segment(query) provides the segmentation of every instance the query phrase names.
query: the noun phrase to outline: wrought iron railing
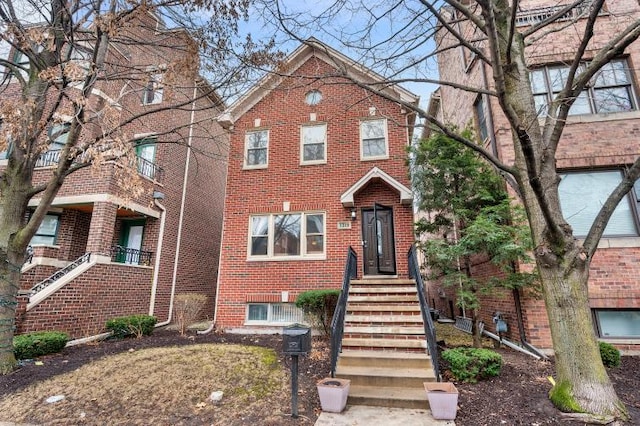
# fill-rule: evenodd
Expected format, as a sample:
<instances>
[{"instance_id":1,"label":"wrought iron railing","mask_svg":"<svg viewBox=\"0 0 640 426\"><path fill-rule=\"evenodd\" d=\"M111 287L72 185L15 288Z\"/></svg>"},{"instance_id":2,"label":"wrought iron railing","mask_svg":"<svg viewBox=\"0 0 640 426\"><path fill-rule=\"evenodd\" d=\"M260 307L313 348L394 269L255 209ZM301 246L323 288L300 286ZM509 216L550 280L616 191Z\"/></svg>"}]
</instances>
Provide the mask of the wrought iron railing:
<instances>
[{"instance_id":1,"label":"wrought iron railing","mask_svg":"<svg viewBox=\"0 0 640 426\"><path fill-rule=\"evenodd\" d=\"M408 253L408 259L409 277L415 280L421 310L428 350L431 357L433 367L435 375L437 381L441 381L439 370L439 357L436 340L436 334L429 307L426 301L424 284L421 276L417 259L417 254L415 245L412 245Z\"/></svg>"},{"instance_id":2,"label":"wrought iron railing","mask_svg":"<svg viewBox=\"0 0 640 426\"><path fill-rule=\"evenodd\" d=\"M53 274L47 278L33 286L30 291L30 296L33 296L46 288L75 269L82 264L90 261L91 253L86 253L65 267L57 271Z\"/></svg>"},{"instance_id":3,"label":"wrought iron railing","mask_svg":"<svg viewBox=\"0 0 640 426\"><path fill-rule=\"evenodd\" d=\"M153 252L145 251L136 249L128 248L116 245L112 247L111 252L111 259L113 262L120 263L149 266L151 263Z\"/></svg>"},{"instance_id":4,"label":"wrought iron railing","mask_svg":"<svg viewBox=\"0 0 640 426\"><path fill-rule=\"evenodd\" d=\"M157 181L157 182L161 182L163 175L163 169L152 162L142 157L137 156L137 168L139 173L144 176Z\"/></svg>"},{"instance_id":5,"label":"wrought iron railing","mask_svg":"<svg viewBox=\"0 0 640 426\"><path fill-rule=\"evenodd\" d=\"M36 163L36 167L47 167L52 166L58 164L60 157L61 150L49 150L40 155Z\"/></svg>"},{"instance_id":6,"label":"wrought iron railing","mask_svg":"<svg viewBox=\"0 0 640 426\"><path fill-rule=\"evenodd\" d=\"M353 248L349 246L343 278L342 289L333 315L331 327L331 376L335 378L335 372L338 356L342 348L342 341L344 329L344 323L346 311L346 307L351 279L357 278L357 255Z\"/></svg>"},{"instance_id":7,"label":"wrought iron railing","mask_svg":"<svg viewBox=\"0 0 640 426\"><path fill-rule=\"evenodd\" d=\"M562 4L548 7L542 7L526 10L522 10L517 13L516 20L516 26L528 26L537 24L552 17L564 9L567 8L568 4ZM585 1L570 9L560 16L555 19L556 22L573 20L582 17L587 17L591 7L591 2L585 0ZM604 5L599 14L607 13Z\"/></svg>"}]
</instances>

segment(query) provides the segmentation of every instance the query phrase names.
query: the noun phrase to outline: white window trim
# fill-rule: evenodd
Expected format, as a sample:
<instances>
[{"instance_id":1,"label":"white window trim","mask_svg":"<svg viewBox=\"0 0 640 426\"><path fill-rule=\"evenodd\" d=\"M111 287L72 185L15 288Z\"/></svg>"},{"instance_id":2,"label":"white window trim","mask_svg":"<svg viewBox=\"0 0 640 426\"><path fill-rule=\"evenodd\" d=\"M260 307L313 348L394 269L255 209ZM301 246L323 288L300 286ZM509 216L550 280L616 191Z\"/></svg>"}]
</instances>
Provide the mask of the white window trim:
<instances>
[{"instance_id":1,"label":"white window trim","mask_svg":"<svg viewBox=\"0 0 640 426\"><path fill-rule=\"evenodd\" d=\"M254 129L246 131L244 138L243 163L243 169L251 170L252 169L263 169L268 168L269 158L270 133L269 129ZM248 158L248 148L249 150L248 141L249 143L248 136L251 133L255 133L258 132L267 132L267 146L265 147L266 151L266 160L264 164L249 165L247 162Z\"/></svg>"},{"instance_id":2,"label":"white window trim","mask_svg":"<svg viewBox=\"0 0 640 426\"><path fill-rule=\"evenodd\" d=\"M378 117L371 117L373 118L364 119L360 120L359 125L360 152L360 157L361 161L368 161L384 159L389 159L389 146L388 127L386 118ZM362 123L367 121L383 121L385 142L385 154L378 156L364 156L364 143L362 129Z\"/></svg>"},{"instance_id":3,"label":"white window trim","mask_svg":"<svg viewBox=\"0 0 640 426\"><path fill-rule=\"evenodd\" d=\"M247 246L247 261L288 261L311 260L325 260L327 248L326 243L327 235L326 216L326 212L322 211L300 211L296 212L279 212L277 213L251 214L248 219ZM277 256L273 254L274 236L274 220L275 216L284 215L293 215L295 214L301 214L301 220L300 255L279 255ZM322 215L323 219L323 253L307 253L307 241L306 222L305 217L308 215ZM252 241L252 217L267 216L268 218L267 245L267 255L251 255Z\"/></svg>"},{"instance_id":4,"label":"white window trim","mask_svg":"<svg viewBox=\"0 0 640 426\"><path fill-rule=\"evenodd\" d=\"M300 165L306 165L327 164L327 148L328 142L327 127L327 123L319 123L315 124L305 124L300 127ZM306 127L324 127L324 151L322 160L314 160L304 161L304 138L303 129Z\"/></svg>"}]
</instances>

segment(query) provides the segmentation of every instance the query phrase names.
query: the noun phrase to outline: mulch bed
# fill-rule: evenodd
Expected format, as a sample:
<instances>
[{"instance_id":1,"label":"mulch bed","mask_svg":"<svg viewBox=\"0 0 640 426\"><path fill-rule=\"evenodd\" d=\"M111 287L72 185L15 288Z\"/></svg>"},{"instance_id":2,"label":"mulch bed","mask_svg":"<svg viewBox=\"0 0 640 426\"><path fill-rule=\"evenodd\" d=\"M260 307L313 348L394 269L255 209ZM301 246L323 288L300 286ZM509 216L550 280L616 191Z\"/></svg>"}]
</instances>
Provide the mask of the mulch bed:
<instances>
[{"instance_id":1,"label":"mulch bed","mask_svg":"<svg viewBox=\"0 0 640 426\"><path fill-rule=\"evenodd\" d=\"M458 414L455 423L466 426L503 425L548 425L555 424L578 425L583 423L565 420L549 401L547 395L551 385L546 378L554 374L552 362L537 361L520 353L506 349L499 349L504 361L500 376L475 384L456 384L460 392ZM163 346L190 345L204 343L228 343L263 346L274 349L278 354L283 365L290 366L290 358L282 354L282 336L216 334L181 336L176 331L156 330L152 336L136 339L112 340L99 343L66 348L62 353L41 358L43 366L29 362L9 375L0 376L0 396L23 388L34 382L44 380L53 376L74 370L82 365L106 356L130 350ZM282 418L281 425L313 425L321 410L316 389L316 381L328 376L330 369L328 351L323 351L327 356L300 356L299 361L299 417L295 419L290 417ZM623 357L622 366L608 371L619 396L627 406L636 424L640 424L640 357ZM246 424L259 424L265 413L247 413ZM328 341L314 338L313 347L327 347Z\"/></svg>"}]
</instances>

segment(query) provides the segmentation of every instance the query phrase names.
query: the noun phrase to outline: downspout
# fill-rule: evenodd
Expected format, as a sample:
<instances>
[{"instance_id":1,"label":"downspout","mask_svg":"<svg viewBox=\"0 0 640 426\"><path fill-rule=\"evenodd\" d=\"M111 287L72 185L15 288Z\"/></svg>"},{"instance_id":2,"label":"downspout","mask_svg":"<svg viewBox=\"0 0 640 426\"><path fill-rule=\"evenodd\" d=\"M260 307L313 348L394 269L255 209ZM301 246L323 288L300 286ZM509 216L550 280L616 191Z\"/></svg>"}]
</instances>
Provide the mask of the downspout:
<instances>
[{"instance_id":1,"label":"downspout","mask_svg":"<svg viewBox=\"0 0 640 426\"><path fill-rule=\"evenodd\" d=\"M181 246L182 232L186 199L190 160L193 135L193 130L195 119L195 115L197 95L197 81L194 81L194 87L192 107L190 119L189 131L187 143L186 157L185 161L182 193L179 214L178 229L176 241L176 250L174 260L172 279L168 317L166 321L158 324L155 327L167 325L171 323L175 294L180 251Z\"/></svg>"},{"instance_id":2,"label":"downspout","mask_svg":"<svg viewBox=\"0 0 640 426\"><path fill-rule=\"evenodd\" d=\"M549 359L546 355L526 341L526 336L524 328L524 322L523 318L521 301L519 291L516 287L513 291L513 294L518 326L519 332L520 341L524 348L533 353L539 356L543 359L547 360Z\"/></svg>"},{"instance_id":3,"label":"downspout","mask_svg":"<svg viewBox=\"0 0 640 426\"><path fill-rule=\"evenodd\" d=\"M159 202L158 198L154 198L154 202L157 207L161 210L160 223L160 227L158 239L155 263L152 283L150 304L149 309L149 315L153 316L155 307L155 303L159 273L164 235L166 216L166 208Z\"/></svg>"}]
</instances>

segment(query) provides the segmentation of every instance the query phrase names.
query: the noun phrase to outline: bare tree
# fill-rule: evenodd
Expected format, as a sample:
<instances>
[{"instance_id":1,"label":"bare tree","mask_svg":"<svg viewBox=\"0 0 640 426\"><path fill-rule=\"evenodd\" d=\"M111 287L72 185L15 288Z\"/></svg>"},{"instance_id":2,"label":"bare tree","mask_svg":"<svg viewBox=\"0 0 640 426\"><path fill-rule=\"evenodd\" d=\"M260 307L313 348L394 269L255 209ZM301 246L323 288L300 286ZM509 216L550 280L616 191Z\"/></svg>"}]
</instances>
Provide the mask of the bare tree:
<instances>
[{"instance_id":1,"label":"bare tree","mask_svg":"<svg viewBox=\"0 0 640 426\"><path fill-rule=\"evenodd\" d=\"M451 100L457 97L473 98L480 94L502 113L500 123L512 135L513 151L500 158L491 150L457 133L432 111L407 103L404 107L417 113L426 123L479 153L499 170L519 197L527 212L535 248L534 254L540 274L555 354L557 381L551 393L552 400L564 409L623 419L628 418L627 411L617 396L602 364L588 301L589 267L605 228L616 207L640 175L640 160L636 149L627 163L624 176L603 204L584 239L578 240L562 212L558 189L560 181L556 160L570 109L582 100L581 95L611 61L635 45L640 32L640 11L635 1L620 1L605 8L604 0L568 0L564 2L485 0L471 1L447 0L436 2L427 0L367 2L338 0L325 7L316 5L308 10L288 2L267 2L263 5L266 17L289 37L303 43L311 35L333 45L387 78L383 84L352 81L385 98L383 86L404 82L414 88L421 84L438 84ZM531 65L537 65L534 58L542 58L548 46L561 46L554 60L564 62L563 78L543 106L533 94L530 79ZM437 61L451 61L461 50L469 67L476 63L481 73L437 76ZM537 7L539 13L526 15L521 12ZM336 74L349 78L337 65ZM462 129L466 123L453 123ZM460 118L460 114L452 114L449 118ZM449 105L449 113L458 105ZM461 115L469 119L470 112Z\"/></svg>"},{"instance_id":2,"label":"bare tree","mask_svg":"<svg viewBox=\"0 0 640 426\"><path fill-rule=\"evenodd\" d=\"M226 138L212 133L211 120L223 104L221 96L228 96L251 79L251 66L265 64L271 59L269 43L254 43L250 37L241 38L238 23L247 17L248 1L129 0L5 0L0 5L0 149L7 163L0 171L0 374L10 371L15 365L12 342L21 268L29 242L36 232L66 178L84 167L112 167L119 173L123 197L136 197L140 189L133 135L150 127L155 114L169 110L189 110L212 108L209 116L200 122L166 126L157 135L159 143L185 143L186 126L200 125L198 132L211 138L210 147L199 154L224 157ZM54 170L44 178L34 172L55 141L57 148L51 164ZM29 216L28 202L36 196L41 201ZM168 99L161 103L154 101L163 91Z\"/></svg>"}]
</instances>

